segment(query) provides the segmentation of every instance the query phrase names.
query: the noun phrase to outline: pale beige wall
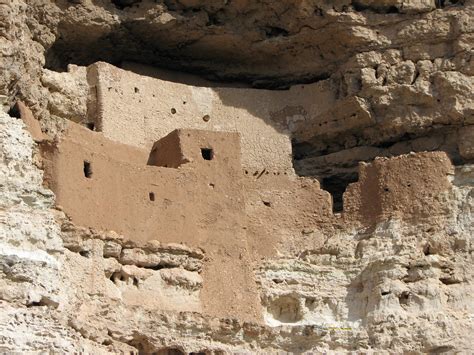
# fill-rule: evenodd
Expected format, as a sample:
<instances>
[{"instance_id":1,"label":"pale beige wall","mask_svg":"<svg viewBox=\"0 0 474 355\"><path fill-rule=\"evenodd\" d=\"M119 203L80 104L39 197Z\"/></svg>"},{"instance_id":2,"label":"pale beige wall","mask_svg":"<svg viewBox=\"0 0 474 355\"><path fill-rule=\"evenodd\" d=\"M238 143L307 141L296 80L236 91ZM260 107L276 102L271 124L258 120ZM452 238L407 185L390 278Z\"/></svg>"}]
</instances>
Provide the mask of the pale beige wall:
<instances>
[{"instance_id":1,"label":"pale beige wall","mask_svg":"<svg viewBox=\"0 0 474 355\"><path fill-rule=\"evenodd\" d=\"M315 116L322 110L327 110L334 101L333 91L328 89L325 84L299 85L285 91L277 91L222 87L202 87L161 80L150 76L144 76L120 69L106 63L97 63L89 68L89 80L97 88L99 127L106 138L123 143L150 149L155 142L177 128L188 128L218 131L232 131L241 133L242 157L242 166L247 169L286 172L292 172L292 157L290 131L297 123ZM209 115L209 122L202 118Z\"/></svg>"}]
</instances>

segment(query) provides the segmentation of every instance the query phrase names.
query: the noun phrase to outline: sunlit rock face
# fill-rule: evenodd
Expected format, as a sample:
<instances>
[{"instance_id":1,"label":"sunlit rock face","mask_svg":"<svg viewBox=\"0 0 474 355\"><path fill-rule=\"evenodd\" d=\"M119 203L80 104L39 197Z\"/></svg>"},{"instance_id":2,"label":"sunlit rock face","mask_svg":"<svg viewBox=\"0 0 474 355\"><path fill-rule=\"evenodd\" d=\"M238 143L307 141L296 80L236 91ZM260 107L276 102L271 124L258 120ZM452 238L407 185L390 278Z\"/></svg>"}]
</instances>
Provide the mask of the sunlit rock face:
<instances>
[{"instance_id":1,"label":"sunlit rock face","mask_svg":"<svg viewBox=\"0 0 474 355\"><path fill-rule=\"evenodd\" d=\"M91 0L0 0L0 331L2 351L161 354L201 353L344 352L473 352L473 315L474 105L474 1L408 0L361 1ZM171 132L179 131L176 143Z\"/></svg>"}]
</instances>

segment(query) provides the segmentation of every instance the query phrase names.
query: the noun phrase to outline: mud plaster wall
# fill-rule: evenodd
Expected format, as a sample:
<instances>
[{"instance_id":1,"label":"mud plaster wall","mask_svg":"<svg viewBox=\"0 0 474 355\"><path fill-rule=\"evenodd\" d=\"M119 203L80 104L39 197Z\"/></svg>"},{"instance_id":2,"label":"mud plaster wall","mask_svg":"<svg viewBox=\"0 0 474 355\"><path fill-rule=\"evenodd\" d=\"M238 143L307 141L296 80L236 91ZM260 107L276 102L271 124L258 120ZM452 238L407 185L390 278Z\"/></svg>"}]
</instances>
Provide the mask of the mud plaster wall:
<instances>
[{"instance_id":1,"label":"mud plaster wall","mask_svg":"<svg viewBox=\"0 0 474 355\"><path fill-rule=\"evenodd\" d=\"M109 141L99 132L95 132L70 122L59 143L42 143L46 182L56 194L58 203L75 224L100 230L113 230L132 240L180 243L204 249L207 257L203 271L203 287L198 302L177 304L175 309L190 311L202 310L204 314L220 317L234 317L261 322L263 313L252 269L261 257L273 257L281 251L289 251L297 254L311 245L317 246L331 226L349 227L353 223L371 225L395 213L403 219L405 211L410 216L429 217L439 213L443 207L442 193L451 187L447 176L452 170L445 153L422 153L384 160L378 159L371 165L361 167L361 181L352 185L345 197L347 209L343 216L333 215L330 195L319 187L317 180L276 173L264 172L256 175L240 168L239 134L185 130L172 133L171 145L179 143L175 148L186 163L177 168L170 168L146 165L151 155L148 151ZM211 147L214 153L212 161L202 159L200 147ZM89 177L85 176L84 161L89 164ZM403 185L400 179L410 181L410 186ZM425 175L427 171L433 173L430 178Z\"/></svg>"},{"instance_id":2,"label":"mud plaster wall","mask_svg":"<svg viewBox=\"0 0 474 355\"><path fill-rule=\"evenodd\" d=\"M451 163L444 152L415 153L394 158L379 158L370 164L361 163L359 182L349 185L344 197L344 210L342 214L332 214L331 194L321 189L318 180L265 170L253 172L240 166L239 134L196 130L180 130L174 132L155 144L151 152L111 141L98 132L94 132L74 123L69 123L67 131L59 143L42 143L46 182L57 195L57 201L76 224L103 230L113 230L135 240L159 240L163 242L181 242L196 246L210 239L212 233L244 232L252 245L251 249L261 255L270 255L297 234L306 234L308 230L323 229L335 224L353 223L371 225L391 217L406 219L418 219L443 214L445 207L444 195L451 187L449 176L454 173ZM212 148L212 160L205 160L202 156L201 148ZM85 176L85 163L90 171L90 179Z\"/></svg>"},{"instance_id":3,"label":"mud plaster wall","mask_svg":"<svg viewBox=\"0 0 474 355\"><path fill-rule=\"evenodd\" d=\"M330 195L319 188L318 181L278 173L255 175L242 170L240 160L239 135L235 133L210 132L183 130L164 138L187 163L175 168L147 165L150 152L108 140L99 132L95 132L70 122L68 128L58 144L45 141L42 145L46 182L56 194L57 202L76 225L92 227L98 230L113 230L129 239L141 241L154 240L198 246L204 249L208 258L203 271L203 285L200 304L174 305L182 310L193 311L200 309L206 314L220 317L229 316L261 321L262 313L252 269L255 262L263 255L276 255L279 243L285 244L292 235L300 232L301 224L297 220L306 221L312 225L331 216ZM200 147L210 147L213 151L213 159L209 161L202 159ZM85 177L84 162L89 164L89 177ZM153 192L153 202L149 197Z\"/></svg>"},{"instance_id":4,"label":"mud plaster wall","mask_svg":"<svg viewBox=\"0 0 474 355\"><path fill-rule=\"evenodd\" d=\"M246 206L248 242L251 250L257 255L272 256L277 255L279 251L290 250L298 254L298 242L303 241L306 246L320 242L317 237L307 235L308 231L321 230L335 221L332 211L331 195L320 188L319 182L315 179L281 175L274 175L266 172L261 175L245 175L245 189L244 193Z\"/></svg>"},{"instance_id":5,"label":"mud plaster wall","mask_svg":"<svg viewBox=\"0 0 474 355\"><path fill-rule=\"evenodd\" d=\"M56 194L58 203L77 225L88 226L101 230L113 230L133 240L158 240L162 242L183 242L196 247L207 241L215 242L213 235L219 235L219 239L234 238L222 236L234 233L244 233L256 254L275 254L277 243L284 242L306 227L326 225L333 220L331 197L329 193L321 189L318 181L314 179L297 177L292 174L264 171L256 173L240 167L239 134L196 130L181 130L173 132L158 142L152 152L114 142L106 138L99 132L95 132L71 122L59 143L42 143L46 182ZM202 158L201 148L212 148L212 159L208 161ZM85 162L90 175L89 179L85 175ZM160 160L164 155L169 160Z\"/></svg>"},{"instance_id":6,"label":"mud plaster wall","mask_svg":"<svg viewBox=\"0 0 474 355\"><path fill-rule=\"evenodd\" d=\"M293 172L290 131L296 122L304 120L322 110L327 110L334 100L333 93L321 84L303 85L295 86L286 91L275 91L240 88L195 86L157 79L151 76L144 76L120 69L105 63L98 63L89 67L89 82L96 87L97 97L98 126L107 138L123 143L150 149L154 142L163 137L176 128L190 128L221 131L232 131L241 133L242 163L245 168L252 169L285 172Z\"/></svg>"},{"instance_id":7,"label":"mud plaster wall","mask_svg":"<svg viewBox=\"0 0 474 355\"><path fill-rule=\"evenodd\" d=\"M241 196L241 176L237 134L188 131L183 135L191 140L200 156L200 146L212 146L216 156L209 162L198 156L189 156L193 161L179 169L146 165L150 152L118 144L101 137L102 135L73 124L69 124L68 132L57 149L53 148L51 156L55 177L52 187L56 193L59 205L68 206L68 212L79 225L91 225L99 229L114 230L119 233L130 235L137 240L161 239L163 241L190 242L198 244L207 238L206 234L200 234L199 229L227 230L238 223L236 211L242 211L243 202ZM85 177L84 162L89 163L90 178ZM149 193L154 193L156 201L150 201ZM188 147L191 142L184 142Z\"/></svg>"},{"instance_id":8,"label":"mud plaster wall","mask_svg":"<svg viewBox=\"0 0 474 355\"><path fill-rule=\"evenodd\" d=\"M395 217L414 221L418 221L446 213L446 192L449 191L451 184L448 177L454 174L454 169L447 155L443 152L415 153L389 159L385 158L378 158L371 164L360 163L359 172L359 182L350 185L344 194L345 216L349 219L355 219L367 224L373 223Z\"/></svg>"},{"instance_id":9,"label":"mud plaster wall","mask_svg":"<svg viewBox=\"0 0 474 355\"><path fill-rule=\"evenodd\" d=\"M343 297L346 284L362 285L359 307L363 326L359 333L324 329L325 324L317 320L306 327L255 328L227 319L210 324L196 313L170 316L110 301L99 284L110 281L97 273L103 258L97 253L89 259L62 249L62 235L53 221L47 206L55 201L38 186L41 175L32 162L32 143L15 120L0 115L0 173L2 181L0 231L2 237L2 307L0 327L4 352L68 352L113 353L139 351L121 346L121 351L101 345L118 340L124 345L132 339L145 345L148 353L159 352L162 347L175 348L179 344L184 352L203 352L210 346L223 352L343 352L473 352L473 268L473 165L463 167L467 185L451 199L453 219L440 230L431 231L439 223L436 219L423 225L381 225L377 234L331 234L332 244L341 246L313 260L314 266L304 275L292 254L269 274L268 283L286 293L303 288L317 302L340 309L349 301ZM0 80L1 93L10 104L20 92L29 106L36 105L50 96L39 84L46 49L57 40L101 38L118 54L133 41L120 41L128 33L145 49L156 42L156 36L171 40L171 53L183 66L197 62L201 53L213 58L233 47L251 61L235 58L231 64L210 62L206 65L219 72L218 64L242 77L252 69L261 78L269 75L298 80L322 67L327 75L343 77L349 86L347 94L368 97L375 120L383 125L382 132L370 128L365 145L400 139L398 133L418 131L429 139L432 135L426 128L432 124L445 125L472 119L472 80L474 57L472 53L473 0L444 2L447 8L421 13L415 10L410 14L378 14L372 9L341 10L344 4L350 5L351 1L332 3L325 1L294 3L289 2L231 1L226 7L241 7L247 16L234 16L232 11L217 12L217 18L225 24L206 26L206 10L189 17L182 9L177 13L167 10L163 2L141 1L141 11L116 11L110 0L84 1L12 0L3 2L0 10L2 42L5 46L0 59L6 71ZM57 300L59 307L26 305L55 293L56 289L68 293ZM70 45L74 51L60 53L68 59L81 52L97 58L98 51L87 45L80 47L77 42ZM261 27L268 25L289 30L289 35L266 39ZM410 1L391 0L383 2L403 11L406 4L427 4L426 0ZM50 266L42 262L38 255L61 264L64 276L61 280ZM360 269L335 253L363 257ZM431 244L429 255L424 255L418 245ZM451 281L440 281L455 267ZM392 48L396 48L396 55L383 53ZM335 311L334 319L346 319ZM182 43L186 52L175 50ZM325 272L329 263L334 273ZM377 5L371 0L358 3ZM143 56L133 45L131 51ZM284 282L274 284L275 276ZM79 319L80 326L70 326ZM67 102L57 100L65 108ZM395 132L386 139L386 132ZM149 34L148 40L139 34Z\"/></svg>"},{"instance_id":10,"label":"mud plaster wall","mask_svg":"<svg viewBox=\"0 0 474 355\"><path fill-rule=\"evenodd\" d=\"M47 182L57 195L57 202L77 225L93 227L99 230L112 230L134 240L155 240L198 246L208 251L209 262L204 271L205 286L202 291L204 309L208 314L221 317L238 314L243 319L258 319L255 283L252 281L243 228L245 218L240 175L239 145L238 134L232 133L199 132L199 137L191 137L196 131L185 131L186 138L193 141L184 142L185 152L193 144L212 146L216 157L211 161L201 159L177 169L145 165L150 152L108 141L100 134L71 123L59 146L43 145ZM84 160L90 164L91 175L88 179L84 174ZM154 193L154 201L150 201L150 193ZM237 274L233 273L236 268L243 271ZM234 299L232 305L228 304L228 299Z\"/></svg>"}]
</instances>

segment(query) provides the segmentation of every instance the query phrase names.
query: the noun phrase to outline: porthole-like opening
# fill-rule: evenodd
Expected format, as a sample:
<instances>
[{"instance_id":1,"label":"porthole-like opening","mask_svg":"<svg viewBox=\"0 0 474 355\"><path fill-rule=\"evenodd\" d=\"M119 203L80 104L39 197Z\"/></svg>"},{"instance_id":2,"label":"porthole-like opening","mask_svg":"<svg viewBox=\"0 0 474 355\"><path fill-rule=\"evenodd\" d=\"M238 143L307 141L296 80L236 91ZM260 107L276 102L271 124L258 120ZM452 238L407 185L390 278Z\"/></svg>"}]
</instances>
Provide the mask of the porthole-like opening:
<instances>
[{"instance_id":1,"label":"porthole-like opening","mask_svg":"<svg viewBox=\"0 0 474 355\"><path fill-rule=\"evenodd\" d=\"M201 148L201 154L204 160L212 160L213 158L213 150L210 148Z\"/></svg>"},{"instance_id":2,"label":"porthole-like opening","mask_svg":"<svg viewBox=\"0 0 474 355\"><path fill-rule=\"evenodd\" d=\"M176 114L177 112L175 108L171 108L171 114Z\"/></svg>"},{"instance_id":3,"label":"porthole-like opening","mask_svg":"<svg viewBox=\"0 0 474 355\"><path fill-rule=\"evenodd\" d=\"M150 192L149 195L149 200L153 202L154 200L155 202L155 194L154 192Z\"/></svg>"},{"instance_id":4,"label":"porthole-like opening","mask_svg":"<svg viewBox=\"0 0 474 355\"><path fill-rule=\"evenodd\" d=\"M208 122L210 120L210 116L208 115L204 115L203 117L203 121L206 122Z\"/></svg>"},{"instance_id":5,"label":"porthole-like opening","mask_svg":"<svg viewBox=\"0 0 474 355\"><path fill-rule=\"evenodd\" d=\"M88 178L92 178L92 169L91 162L85 160L83 166L83 172L85 177Z\"/></svg>"}]
</instances>

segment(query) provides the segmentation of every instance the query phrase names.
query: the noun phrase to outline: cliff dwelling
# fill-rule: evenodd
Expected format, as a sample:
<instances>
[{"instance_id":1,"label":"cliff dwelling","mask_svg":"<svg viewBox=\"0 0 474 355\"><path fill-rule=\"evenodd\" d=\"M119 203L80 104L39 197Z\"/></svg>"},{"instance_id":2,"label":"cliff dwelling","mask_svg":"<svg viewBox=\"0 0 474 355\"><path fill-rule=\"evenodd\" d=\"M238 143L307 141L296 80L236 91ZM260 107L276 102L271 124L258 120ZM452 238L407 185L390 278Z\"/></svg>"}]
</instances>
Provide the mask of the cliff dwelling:
<instances>
[{"instance_id":1,"label":"cliff dwelling","mask_svg":"<svg viewBox=\"0 0 474 355\"><path fill-rule=\"evenodd\" d=\"M282 92L276 92L237 88L196 87L175 83L117 68L105 63L99 63L87 68L92 115L87 122L68 122L56 140L42 139L40 145L42 153L45 185L55 193L56 202L75 225L102 231L113 231L132 241L145 242L177 243L202 250L207 257L203 272L207 280L188 303L161 306L183 311L197 311L217 317L236 317L270 324L303 322L312 315L309 310L299 310L298 299L284 298L268 301L268 311L262 308L253 274L248 266L260 258L272 256L291 239L293 243L304 243L307 238L318 239L311 231L339 226L373 226L388 216L419 220L439 214L444 205L439 199L449 188L454 169L446 154L440 152L412 154L389 159L377 159L372 163L359 167L359 181L349 185L343 197L344 210L340 213L333 213L333 198L315 178L298 176L293 168L289 122L275 122L275 112L288 111L289 100L301 111L309 112L322 106L318 103L305 105L305 94L315 96L319 88L309 85ZM256 104L254 111L269 115L266 121L248 111L249 102ZM228 299L234 299L232 308L223 307ZM351 113L361 109L358 105L353 108L345 106ZM368 125L371 121L357 120L357 125ZM222 100L239 99L230 105ZM275 301L281 311L274 311ZM347 120L356 121L352 113ZM238 278L232 270L240 270ZM416 191L417 200L411 199Z\"/></svg>"},{"instance_id":2,"label":"cliff dwelling","mask_svg":"<svg viewBox=\"0 0 474 355\"><path fill-rule=\"evenodd\" d=\"M474 348L470 334L474 329L473 213L474 209L474 2L421 0L268 2L262 1L121 0L0 1L0 67L5 74L0 80L0 335L0 351L117 354L293 354L369 352L386 353L470 353Z\"/></svg>"}]
</instances>

